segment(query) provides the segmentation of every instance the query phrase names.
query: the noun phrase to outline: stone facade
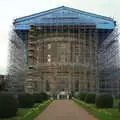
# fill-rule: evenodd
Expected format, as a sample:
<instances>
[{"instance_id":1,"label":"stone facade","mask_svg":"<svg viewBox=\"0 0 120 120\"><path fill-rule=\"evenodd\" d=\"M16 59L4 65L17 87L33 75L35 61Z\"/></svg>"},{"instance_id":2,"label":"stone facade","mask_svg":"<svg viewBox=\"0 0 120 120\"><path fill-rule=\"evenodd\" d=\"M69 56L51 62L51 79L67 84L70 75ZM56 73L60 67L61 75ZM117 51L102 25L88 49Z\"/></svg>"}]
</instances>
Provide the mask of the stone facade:
<instances>
[{"instance_id":1,"label":"stone facade","mask_svg":"<svg viewBox=\"0 0 120 120\"><path fill-rule=\"evenodd\" d=\"M61 91L65 91L68 93L84 91L96 91L97 84L96 84L98 80L98 71L97 67L98 61L97 55L98 45L98 40L97 29L92 28L88 27L87 29L86 25L83 29L81 26L73 26L71 29L69 26L65 30L63 26L58 28L58 26L54 26L55 31L53 31L53 27L49 26L47 27L47 31L44 26L40 31L38 26L32 26L30 32L29 30L28 51L28 61L27 78L25 82L25 91L30 93L39 92L43 91L52 94L57 94L61 92Z\"/></svg>"}]
</instances>

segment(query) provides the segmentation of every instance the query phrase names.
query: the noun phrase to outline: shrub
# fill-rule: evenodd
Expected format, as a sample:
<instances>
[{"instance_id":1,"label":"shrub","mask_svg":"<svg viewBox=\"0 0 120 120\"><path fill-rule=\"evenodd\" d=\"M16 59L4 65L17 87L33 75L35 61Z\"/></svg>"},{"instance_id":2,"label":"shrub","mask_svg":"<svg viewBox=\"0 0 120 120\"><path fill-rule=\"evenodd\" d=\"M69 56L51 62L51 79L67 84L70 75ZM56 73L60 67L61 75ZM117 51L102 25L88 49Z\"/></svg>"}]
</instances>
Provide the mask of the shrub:
<instances>
[{"instance_id":1,"label":"shrub","mask_svg":"<svg viewBox=\"0 0 120 120\"><path fill-rule=\"evenodd\" d=\"M34 100L34 102L39 103L41 102L49 99L49 97L46 93L42 92L44 93L37 93L33 94Z\"/></svg>"},{"instance_id":2,"label":"shrub","mask_svg":"<svg viewBox=\"0 0 120 120\"><path fill-rule=\"evenodd\" d=\"M47 93L41 92L43 93L40 93L41 100L44 101L49 99L49 97Z\"/></svg>"},{"instance_id":3,"label":"shrub","mask_svg":"<svg viewBox=\"0 0 120 120\"><path fill-rule=\"evenodd\" d=\"M34 93L36 94L33 94L35 104L36 103L41 103L42 101L41 95L39 93Z\"/></svg>"},{"instance_id":4,"label":"shrub","mask_svg":"<svg viewBox=\"0 0 120 120\"><path fill-rule=\"evenodd\" d=\"M84 101L88 103L92 103L90 104L95 103L96 94L94 93L90 93L86 94Z\"/></svg>"},{"instance_id":5,"label":"shrub","mask_svg":"<svg viewBox=\"0 0 120 120\"><path fill-rule=\"evenodd\" d=\"M118 108L120 113L120 100L118 103Z\"/></svg>"},{"instance_id":6,"label":"shrub","mask_svg":"<svg viewBox=\"0 0 120 120\"><path fill-rule=\"evenodd\" d=\"M87 92L82 92L78 94L77 98L83 101L84 101L85 98L87 94Z\"/></svg>"},{"instance_id":7,"label":"shrub","mask_svg":"<svg viewBox=\"0 0 120 120\"><path fill-rule=\"evenodd\" d=\"M113 99L112 95L108 94L99 94L101 95L97 95L96 100L96 106L99 108L109 108L113 107Z\"/></svg>"},{"instance_id":8,"label":"shrub","mask_svg":"<svg viewBox=\"0 0 120 120\"><path fill-rule=\"evenodd\" d=\"M18 99L19 107L22 108L29 108L33 106L34 102L33 96L31 94L27 93L21 93L18 95Z\"/></svg>"},{"instance_id":9,"label":"shrub","mask_svg":"<svg viewBox=\"0 0 120 120\"><path fill-rule=\"evenodd\" d=\"M18 110L17 100L15 98L12 94L5 93L1 93L3 94L0 94L0 117L3 118L7 117L11 117L15 116Z\"/></svg>"}]
</instances>

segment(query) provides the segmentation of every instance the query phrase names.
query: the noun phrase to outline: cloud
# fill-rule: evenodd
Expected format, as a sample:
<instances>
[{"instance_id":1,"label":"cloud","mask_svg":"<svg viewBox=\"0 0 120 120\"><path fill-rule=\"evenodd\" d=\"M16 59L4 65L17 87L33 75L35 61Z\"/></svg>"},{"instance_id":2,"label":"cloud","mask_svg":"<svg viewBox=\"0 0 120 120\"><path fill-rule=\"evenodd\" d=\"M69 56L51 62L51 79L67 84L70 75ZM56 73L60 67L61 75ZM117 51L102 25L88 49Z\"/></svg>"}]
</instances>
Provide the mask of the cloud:
<instances>
[{"instance_id":1,"label":"cloud","mask_svg":"<svg viewBox=\"0 0 120 120\"><path fill-rule=\"evenodd\" d=\"M7 63L8 49L8 33L5 29L1 28L0 29L0 58L1 56L0 61L0 74L3 73L7 72L6 71Z\"/></svg>"}]
</instances>

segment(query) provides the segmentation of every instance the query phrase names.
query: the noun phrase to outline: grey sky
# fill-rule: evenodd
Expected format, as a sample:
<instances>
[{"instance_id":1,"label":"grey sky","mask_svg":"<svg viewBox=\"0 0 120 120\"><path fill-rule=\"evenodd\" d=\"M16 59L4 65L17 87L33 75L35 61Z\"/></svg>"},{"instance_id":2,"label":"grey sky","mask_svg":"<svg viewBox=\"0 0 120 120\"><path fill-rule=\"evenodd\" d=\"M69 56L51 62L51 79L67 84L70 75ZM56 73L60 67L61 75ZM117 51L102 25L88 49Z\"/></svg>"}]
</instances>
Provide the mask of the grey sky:
<instances>
[{"instance_id":1,"label":"grey sky","mask_svg":"<svg viewBox=\"0 0 120 120\"><path fill-rule=\"evenodd\" d=\"M0 0L0 17L1 15L0 22L0 56L1 54L0 63L0 74L6 72L7 61L8 45L8 36L13 19L27 15L28 15L46 10L57 7L62 6L62 5L74 8L81 10L90 12L98 14L103 15L114 18L119 22L120 16L120 0Z\"/></svg>"}]
</instances>

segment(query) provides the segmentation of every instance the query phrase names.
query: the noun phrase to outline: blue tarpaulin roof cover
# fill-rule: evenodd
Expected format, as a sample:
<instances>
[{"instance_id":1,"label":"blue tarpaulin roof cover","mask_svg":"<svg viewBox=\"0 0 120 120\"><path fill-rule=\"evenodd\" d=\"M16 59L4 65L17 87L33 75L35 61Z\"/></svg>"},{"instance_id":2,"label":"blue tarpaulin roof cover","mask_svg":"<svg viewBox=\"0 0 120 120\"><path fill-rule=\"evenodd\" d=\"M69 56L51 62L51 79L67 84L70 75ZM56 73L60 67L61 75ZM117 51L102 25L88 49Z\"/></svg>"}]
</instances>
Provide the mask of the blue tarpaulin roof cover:
<instances>
[{"instance_id":1,"label":"blue tarpaulin roof cover","mask_svg":"<svg viewBox=\"0 0 120 120\"><path fill-rule=\"evenodd\" d=\"M56 8L46 11L38 13L23 17L15 19L13 24L14 24L16 30L28 30L30 29L30 25L48 26L59 25L95 25L97 29L114 29L116 24L115 24L116 22L111 18L95 14L71 8L63 6Z\"/></svg>"}]
</instances>

